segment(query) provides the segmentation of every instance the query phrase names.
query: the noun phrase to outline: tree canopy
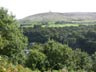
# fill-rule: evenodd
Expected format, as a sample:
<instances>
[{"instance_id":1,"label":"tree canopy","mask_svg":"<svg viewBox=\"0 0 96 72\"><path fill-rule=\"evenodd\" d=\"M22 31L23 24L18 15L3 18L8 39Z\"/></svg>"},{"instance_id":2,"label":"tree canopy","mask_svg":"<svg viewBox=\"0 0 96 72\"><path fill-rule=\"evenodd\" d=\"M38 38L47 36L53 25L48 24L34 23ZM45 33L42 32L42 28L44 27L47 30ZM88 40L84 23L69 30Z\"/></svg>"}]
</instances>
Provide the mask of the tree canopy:
<instances>
[{"instance_id":1,"label":"tree canopy","mask_svg":"<svg viewBox=\"0 0 96 72\"><path fill-rule=\"evenodd\" d=\"M6 9L2 8L0 8L0 55L5 55L9 57L9 58L13 60L13 59L18 61L23 57L25 56L21 54L25 53L24 52L24 50L27 46L27 39L20 30L17 25L16 19L15 19L13 15L8 14L8 11Z\"/></svg>"}]
</instances>

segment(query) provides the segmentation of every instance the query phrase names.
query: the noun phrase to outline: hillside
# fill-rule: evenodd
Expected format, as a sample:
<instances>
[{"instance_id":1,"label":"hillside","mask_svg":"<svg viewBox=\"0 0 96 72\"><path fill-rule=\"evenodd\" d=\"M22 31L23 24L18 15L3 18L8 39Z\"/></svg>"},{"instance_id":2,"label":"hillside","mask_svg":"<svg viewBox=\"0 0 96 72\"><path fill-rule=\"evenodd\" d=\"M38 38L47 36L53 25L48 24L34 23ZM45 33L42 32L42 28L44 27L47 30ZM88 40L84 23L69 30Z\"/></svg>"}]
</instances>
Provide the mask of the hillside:
<instances>
[{"instance_id":1,"label":"hillside","mask_svg":"<svg viewBox=\"0 0 96 72\"><path fill-rule=\"evenodd\" d=\"M87 23L85 24L89 23L87 24L91 23L89 24L96 23L96 13L94 12L75 12L65 13L51 12L47 12L45 13L41 13L29 16L28 16L24 18L19 20L20 24L31 24L35 22L51 22L64 21L66 24L66 21L69 25L70 22L74 22L71 24L76 23Z\"/></svg>"}]
</instances>

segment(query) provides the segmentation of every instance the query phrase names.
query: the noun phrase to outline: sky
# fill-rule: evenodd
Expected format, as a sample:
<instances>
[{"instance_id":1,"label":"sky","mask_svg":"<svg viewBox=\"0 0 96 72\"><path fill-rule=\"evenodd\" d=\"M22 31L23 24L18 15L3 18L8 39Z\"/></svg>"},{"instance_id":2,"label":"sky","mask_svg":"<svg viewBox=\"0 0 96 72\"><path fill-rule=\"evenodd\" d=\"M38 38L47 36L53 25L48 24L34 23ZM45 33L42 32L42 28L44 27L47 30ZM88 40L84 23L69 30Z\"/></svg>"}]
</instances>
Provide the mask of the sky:
<instances>
[{"instance_id":1,"label":"sky","mask_svg":"<svg viewBox=\"0 0 96 72\"><path fill-rule=\"evenodd\" d=\"M68 12L96 12L96 0L0 0L0 7L4 7L4 8L8 9L8 11L13 13L13 15L15 15L17 19L20 19L30 15L33 15L39 13L48 12L52 11L50 12L63 12L61 13Z\"/></svg>"}]
</instances>

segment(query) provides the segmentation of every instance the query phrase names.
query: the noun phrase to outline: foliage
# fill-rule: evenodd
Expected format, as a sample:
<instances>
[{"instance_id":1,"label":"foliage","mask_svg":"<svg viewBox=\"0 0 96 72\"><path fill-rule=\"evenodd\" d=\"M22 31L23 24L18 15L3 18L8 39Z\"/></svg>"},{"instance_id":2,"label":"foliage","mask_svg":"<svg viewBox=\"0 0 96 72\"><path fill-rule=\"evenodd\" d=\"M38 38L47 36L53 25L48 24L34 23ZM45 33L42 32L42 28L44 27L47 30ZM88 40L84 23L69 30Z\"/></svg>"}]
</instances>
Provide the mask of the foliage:
<instances>
[{"instance_id":1,"label":"foliage","mask_svg":"<svg viewBox=\"0 0 96 72\"><path fill-rule=\"evenodd\" d=\"M93 67L92 68L94 72L96 71L96 51L92 56L93 63Z\"/></svg>"},{"instance_id":2,"label":"foliage","mask_svg":"<svg viewBox=\"0 0 96 72\"><path fill-rule=\"evenodd\" d=\"M38 25L33 28L24 28L23 30L25 35L28 36L29 40L29 45L27 49L27 38L23 35L21 30L18 28L17 23L15 19L12 15L8 14L8 11L3 8L0 8L0 72L31 72L33 71L32 70L37 71L42 71L42 72L46 71L61 72L96 72L96 68L95 70L96 64L96 26L81 26L73 27L55 28L42 28L41 25L39 27ZM46 20L43 24L45 25L46 24ZM29 69L33 69L31 70ZM58 25L58 22L57 23ZM18 63L20 64L17 64ZM27 68L28 67L30 68Z\"/></svg>"},{"instance_id":3,"label":"foliage","mask_svg":"<svg viewBox=\"0 0 96 72\"><path fill-rule=\"evenodd\" d=\"M73 71L84 70L90 72L92 68L93 63L91 58L86 52L82 52L80 49L72 50L73 49L67 46L69 45L64 45L60 43L56 42L52 40L49 40L49 41L43 44L33 43L35 44L31 46L33 47L29 47L32 49L29 49L28 58L27 63L26 61L27 66L33 69L37 69L45 71L43 70L55 70L53 69L57 70L62 69L66 67L67 67L67 70L71 72L73 69Z\"/></svg>"},{"instance_id":4,"label":"foliage","mask_svg":"<svg viewBox=\"0 0 96 72\"><path fill-rule=\"evenodd\" d=\"M25 37L17 26L17 23L15 19L12 15L9 15L7 10L3 8L0 8L0 55L5 55L9 57L11 61L12 60L15 64L16 62L16 61L20 63L24 62L20 60L23 60L25 55L24 54L24 49L26 48L27 44L27 38Z\"/></svg>"},{"instance_id":5,"label":"foliage","mask_svg":"<svg viewBox=\"0 0 96 72\"><path fill-rule=\"evenodd\" d=\"M95 46L96 44L96 25L84 26L80 25L82 26L74 27L61 27L63 28L59 27L55 28L54 27L48 28L49 27L41 28L30 28L32 27L28 28L23 28L24 32L24 36L25 35L28 37L29 41L29 43L36 42L40 43L44 43L48 41L50 39L52 39L59 42L63 44L66 44L73 49L80 48L81 48L82 51L85 51L89 53L90 54L94 53L96 50Z\"/></svg>"},{"instance_id":6,"label":"foliage","mask_svg":"<svg viewBox=\"0 0 96 72\"><path fill-rule=\"evenodd\" d=\"M69 67L70 65L69 70L71 68L75 70L79 70L82 69L80 70L85 70L89 72L91 70L92 66L92 60L90 56L85 52L83 52L79 49L78 49L74 50L74 51L73 55L72 60L69 61Z\"/></svg>"},{"instance_id":7,"label":"foliage","mask_svg":"<svg viewBox=\"0 0 96 72\"><path fill-rule=\"evenodd\" d=\"M46 58L45 54L44 54L41 52L35 49L33 51L32 49L28 55L28 58L26 62L26 65L33 70L35 70L37 68L41 70L45 69L44 68L44 63Z\"/></svg>"},{"instance_id":8,"label":"foliage","mask_svg":"<svg viewBox=\"0 0 96 72\"><path fill-rule=\"evenodd\" d=\"M4 56L0 56L0 72L32 72L30 69L26 68L21 65L13 65L8 59L8 57Z\"/></svg>"},{"instance_id":9,"label":"foliage","mask_svg":"<svg viewBox=\"0 0 96 72\"><path fill-rule=\"evenodd\" d=\"M69 60L70 56L68 55L72 55L72 49L70 48L66 45L63 46L63 45L57 42L53 41L50 41L44 45L44 52L47 57L47 60L48 58L50 68L57 69L62 69L64 66L65 65L67 64L66 60Z\"/></svg>"}]
</instances>

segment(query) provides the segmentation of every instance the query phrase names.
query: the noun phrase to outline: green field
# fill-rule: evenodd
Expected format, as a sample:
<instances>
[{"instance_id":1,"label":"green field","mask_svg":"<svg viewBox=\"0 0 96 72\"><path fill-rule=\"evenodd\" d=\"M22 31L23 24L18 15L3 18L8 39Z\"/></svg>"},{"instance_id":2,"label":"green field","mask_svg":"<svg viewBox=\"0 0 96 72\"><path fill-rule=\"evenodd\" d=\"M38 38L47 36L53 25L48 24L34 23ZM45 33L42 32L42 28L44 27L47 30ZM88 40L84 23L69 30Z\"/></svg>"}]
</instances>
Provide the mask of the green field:
<instances>
[{"instance_id":1,"label":"green field","mask_svg":"<svg viewBox=\"0 0 96 72\"><path fill-rule=\"evenodd\" d=\"M21 26L23 27L34 27L35 25L43 27L70 27L72 26L75 27L73 26L77 27L81 25L81 24L50 24L44 25L40 24L42 25L36 24L29 24L27 25L28 24ZM94 24L82 24L83 25L87 25L85 26L90 25L96 25Z\"/></svg>"},{"instance_id":2,"label":"green field","mask_svg":"<svg viewBox=\"0 0 96 72\"><path fill-rule=\"evenodd\" d=\"M42 25L42 27L66 27L75 26L79 26L79 24L50 24L48 25Z\"/></svg>"}]
</instances>

